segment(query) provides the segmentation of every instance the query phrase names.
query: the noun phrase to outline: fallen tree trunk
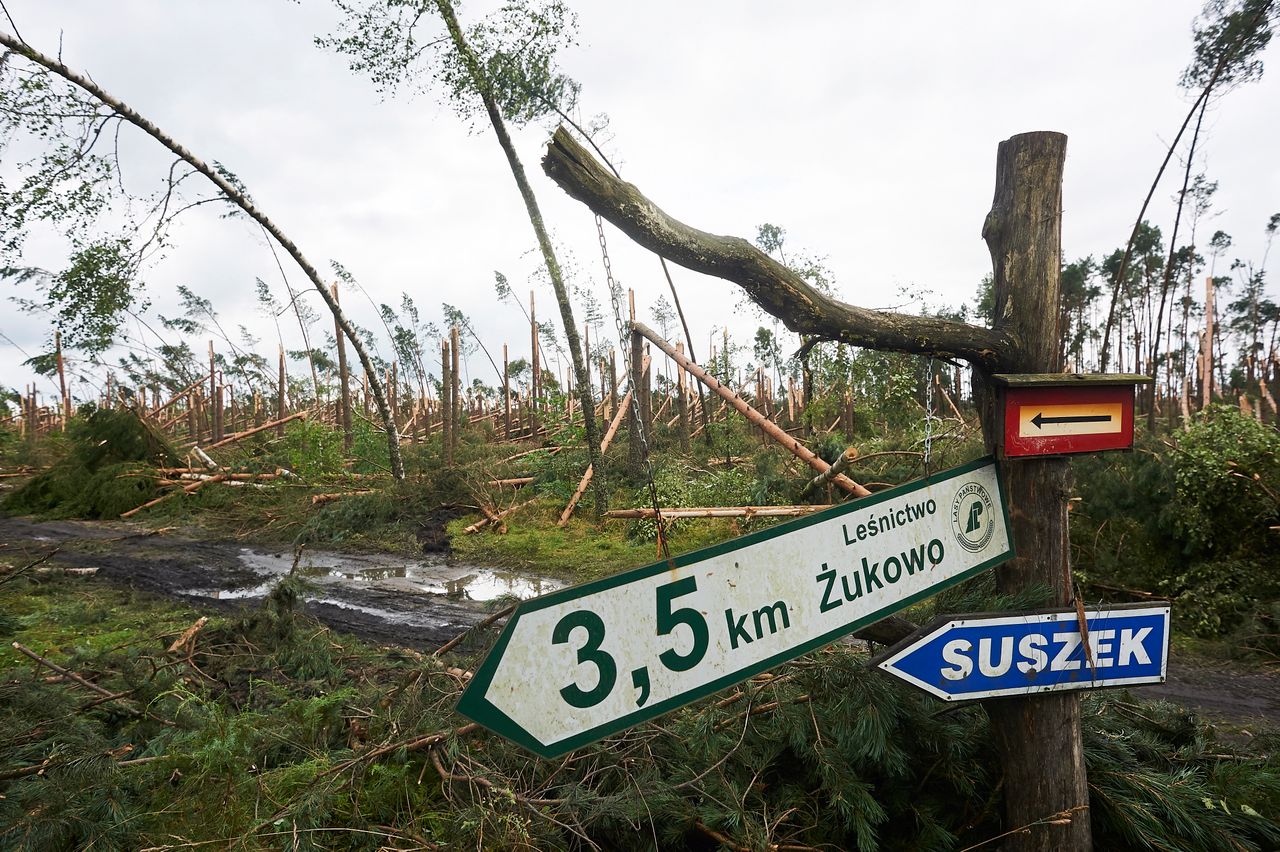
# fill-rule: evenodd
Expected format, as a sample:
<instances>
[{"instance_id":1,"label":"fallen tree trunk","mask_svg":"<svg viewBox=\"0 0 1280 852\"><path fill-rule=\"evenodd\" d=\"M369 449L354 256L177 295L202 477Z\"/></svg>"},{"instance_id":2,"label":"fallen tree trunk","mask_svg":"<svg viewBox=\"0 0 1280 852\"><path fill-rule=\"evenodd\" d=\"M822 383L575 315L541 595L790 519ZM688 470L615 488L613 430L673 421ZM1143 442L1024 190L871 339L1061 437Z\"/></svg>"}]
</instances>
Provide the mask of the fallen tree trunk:
<instances>
[{"instance_id":1,"label":"fallen tree trunk","mask_svg":"<svg viewBox=\"0 0 1280 852\"><path fill-rule=\"evenodd\" d=\"M520 477L490 480L488 484L493 487L520 487L530 484L534 481L535 477L528 476L526 477Z\"/></svg>"},{"instance_id":2,"label":"fallen tree trunk","mask_svg":"<svg viewBox=\"0 0 1280 852\"><path fill-rule=\"evenodd\" d=\"M668 342L642 323L632 322L632 328L635 333L645 337L740 413L753 425L758 427L789 451L819 473L824 473L831 467L826 462L763 415L753 408L722 383L679 353ZM835 475L831 481L852 495L861 497L870 495L870 491L842 475Z\"/></svg>"},{"instance_id":3,"label":"fallen tree trunk","mask_svg":"<svg viewBox=\"0 0 1280 852\"><path fill-rule=\"evenodd\" d=\"M660 515L665 520L681 518L792 517L807 515L833 508L832 504L822 505L717 507L660 508ZM654 519L658 513L652 508L636 508L630 509L611 510L605 513L605 518L616 519Z\"/></svg>"},{"instance_id":4,"label":"fallen tree trunk","mask_svg":"<svg viewBox=\"0 0 1280 852\"><path fill-rule=\"evenodd\" d=\"M856 448L849 446L828 470L815 476L806 486L802 492L802 496L815 489L830 483L834 477L842 473L859 456Z\"/></svg>"},{"instance_id":5,"label":"fallen tree trunk","mask_svg":"<svg viewBox=\"0 0 1280 852\"><path fill-rule=\"evenodd\" d=\"M360 489L351 491L317 494L312 496L311 501L313 506L323 505L347 497L375 493L375 489Z\"/></svg>"},{"instance_id":6,"label":"fallen tree trunk","mask_svg":"<svg viewBox=\"0 0 1280 852\"><path fill-rule=\"evenodd\" d=\"M243 439L284 424L296 419L305 419L310 412L304 410L275 421L271 421L260 426L238 433L234 434L206 447L205 450L213 450L239 441Z\"/></svg>"},{"instance_id":7,"label":"fallen tree trunk","mask_svg":"<svg viewBox=\"0 0 1280 852\"><path fill-rule=\"evenodd\" d=\"M629 390L622 399L614 415L602 440L600 450L600 457L603 458L629 408L634 393ZM592 479L594 472L594 466L589 464L570 500L563 511L556 525L562 527L566 524Z\"/></svg>"},{"instance_id":8,"label":"fallen tree trunk","mask_svg":"<svg viewBox=\"0 0 1280 852\"><path fill-rule=\"evenodd\" d=\"M180 494L189 494L210 483L224 481L225 474L217 474L182 487L178 490L172 491L121 514L120 518L125 519L133 516L143 510L149 508Z\"/></svg>"},{"instance_id":9,"label":"fallen tree trunk","mask_svg":"<svg viewBox=\"0 0 1280 852\"><path fill-rule=\"evenodd\" d=\"M635 187L610 173L562 127L555 132L542 162L544 171L567 193L610 222L642 246L689 269L730 281L742 287L764 310L782 320L791 331L860 346L921 354L959 356L992 370L999 365L999 357L1012 343L1002 331L977 327L960 322L865 309L833 299L813 288L802 278L743 239L706 233L671 217Z\"/></svg>"},{"instance_id":10,"label":"fallen tree trunk","mask_svg":"<svg viewBox=\"0 0 1280 852\"><path fill-rule=\"evenodd\" d=\"M536 502L537 497L513 506L501 512L492 515L488 515L475 523L463 529L465 534L473 534L477 532L485 526L493 522L502 520L506 517L520 509Z\"/></svg>"}]
</instances>

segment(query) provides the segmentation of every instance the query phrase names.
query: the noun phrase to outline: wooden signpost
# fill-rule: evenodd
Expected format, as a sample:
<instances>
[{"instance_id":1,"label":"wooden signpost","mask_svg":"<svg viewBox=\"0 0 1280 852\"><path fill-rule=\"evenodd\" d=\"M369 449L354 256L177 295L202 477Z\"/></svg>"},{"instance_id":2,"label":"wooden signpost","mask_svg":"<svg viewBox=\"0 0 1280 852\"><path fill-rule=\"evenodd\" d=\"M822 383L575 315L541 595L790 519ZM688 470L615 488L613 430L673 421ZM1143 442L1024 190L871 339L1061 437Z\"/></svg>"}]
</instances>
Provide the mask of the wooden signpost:
<instances>
[{"instance_id":1,"label":"wooden signpost","mask_svg":"<svg viewBox=\"0 0 1280 852\"><path fill-rule=\"evenodd\" d=\"M1133 443L1135 386L1152 381L1149 377L1137 375L1021 374L996 374L991 377L996 389L997 409L1003 425L998 433L997 454L1004 458L1071 454L1131 448Z\"/></svg>"},{"instance_id":2,"label":"wooden signpost","mask_svg":"<svg viewBox=\"0 0 1280 852\"><path fill-rule=\"evenodd\" d=\"M806 653L1013 557L1002 479L993 459L986 458L869 497L709 548L527 601L517 608L498 641L460 699L459 712L544 757L553 757L681 706Z\"/></svg>"}]
</instances>

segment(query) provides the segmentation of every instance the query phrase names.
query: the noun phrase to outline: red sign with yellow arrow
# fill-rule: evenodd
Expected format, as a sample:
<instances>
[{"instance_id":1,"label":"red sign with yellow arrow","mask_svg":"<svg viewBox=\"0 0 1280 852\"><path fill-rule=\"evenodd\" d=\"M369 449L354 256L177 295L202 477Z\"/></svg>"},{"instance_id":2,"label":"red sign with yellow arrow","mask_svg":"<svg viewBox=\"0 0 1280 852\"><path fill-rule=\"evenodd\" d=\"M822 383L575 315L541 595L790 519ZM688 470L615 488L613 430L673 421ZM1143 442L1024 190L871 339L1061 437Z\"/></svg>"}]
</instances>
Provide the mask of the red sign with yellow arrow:
<instances>
[{"instance_id":1,"label":"red sign with yellow arrow","mask_svg":"<svg viewBox=\"0 0 1280 852\"><path fill-rule=\"evenodd\" d=\"M1095 384L1081 382L1077 384L1040 385L1029 386L1012 383L1003 387L1003 456L1008 457L1067 454L1132 448L1134 432L1134 384Z\"/></svg>"}]
</instances>

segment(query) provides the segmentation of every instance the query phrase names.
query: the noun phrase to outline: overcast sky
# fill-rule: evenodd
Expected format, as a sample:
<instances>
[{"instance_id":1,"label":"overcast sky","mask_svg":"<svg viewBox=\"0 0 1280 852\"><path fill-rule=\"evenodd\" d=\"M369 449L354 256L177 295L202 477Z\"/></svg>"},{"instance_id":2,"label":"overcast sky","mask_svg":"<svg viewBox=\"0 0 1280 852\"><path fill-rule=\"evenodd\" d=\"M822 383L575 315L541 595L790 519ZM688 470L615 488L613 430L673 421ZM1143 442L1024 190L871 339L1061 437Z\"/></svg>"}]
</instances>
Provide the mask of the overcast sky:
<instances>
[{"instance_id":1,"label":"overcast sky","mask_svg":"<svg viewBox=\"0 0 1280 852\"><path fill-rule=\"evenodd\" d=\"M752 238L761 222L786 228L786 250L824 257L844 300L870 308L899 305L901 288L953 307L970 301L991 260L978 233L992 197L996 145L1015 132L1056 129L1069 136L1065 181L1064 251L1068 260L1121 247L1161 158L1190 102L1176 84L1189 56L1198 0L946 3L620 2L575 0L580 43L562 54L563 68L582 84L581 114L607 113L611 120L607 151L630 181L677 218L704 230ZM3 0L25 40L91 76L206 160L218 160L240 177L260 205L322 270L336 259L381 303L408 293L438 323L442 301L468 312L491 349L509 341L513 358L527 356L528 335L518 308L495 303L493 271L504 271L519 294L537 288L540 317L554 314L550 287L530 279L540 264L521 201L491 130L466 126L432 94L381 100L369 82L348 72L342 58L313 47L337 20L329 4L315 0L222 0L217 4L166 0ZM1280 210L1280 69L1270 68L1262 80L1231 93L1210 110L1202 167L1219 185L1217 218L1207 226L1235 237L1234 255L1259 260L1267 217ZM227 327L244 322L263 336L262 353L274 352L274 331L257 310L252 281L259 276L283 293L274 260L256 226L202 209L179 223L172 251L143 274L155 312L176 314L175 286L183 283L213 302ZM515 138L555 238L564 245L580 282L606 298L592 216L542 175L539 164L549 127L529 127ZM712 330L725 324L744 342L759 323L731 284L674 269L700 356ZM614 273L637 293L642 319L666 288L657 260L609 227ZM138 192L154 190L171 158L134 131L125 137L126 180ZM31 355L46 346L47 322L20 314L7 297L32 294L4 283L0 330ZM19 349L0 338L0 385L20 386L31 378ZM34 238L26 261L57 269L65 261L55 241ZM1178 175L1167 177L1150 218L1167 229ZM357 323L382 328L360 293L343 293ZM471 360L470 375L495 381L481 355ZM465 24L492 6L476 2L461 9ZM294 287L305 284L300 271L285 265Z\"/></svg>"}]
</instances>

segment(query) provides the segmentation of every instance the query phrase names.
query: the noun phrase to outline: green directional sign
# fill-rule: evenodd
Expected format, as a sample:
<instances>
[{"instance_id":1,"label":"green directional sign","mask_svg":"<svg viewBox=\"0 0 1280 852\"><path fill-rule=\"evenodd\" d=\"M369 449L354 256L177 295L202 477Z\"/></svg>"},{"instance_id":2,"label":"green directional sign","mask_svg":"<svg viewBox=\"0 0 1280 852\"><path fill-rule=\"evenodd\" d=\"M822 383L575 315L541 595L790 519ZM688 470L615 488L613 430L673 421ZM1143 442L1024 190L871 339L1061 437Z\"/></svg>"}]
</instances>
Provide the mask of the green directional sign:
<instances>
[{"instance_id":1,"label":"green directional sign","mask_svg":"<svg viewBox=\"0 0 1280 852\"><path fill-rule=\"evenodd\" d=\"M459 701L458 712L544 757L553 757L684 705L828 643L1014 556L1000 473L993 459L986 458L819 513L665 561L522 602Z\"/></svg>"}]
</instances>

